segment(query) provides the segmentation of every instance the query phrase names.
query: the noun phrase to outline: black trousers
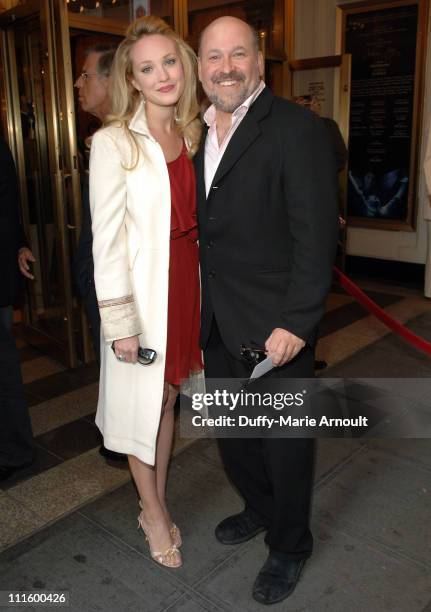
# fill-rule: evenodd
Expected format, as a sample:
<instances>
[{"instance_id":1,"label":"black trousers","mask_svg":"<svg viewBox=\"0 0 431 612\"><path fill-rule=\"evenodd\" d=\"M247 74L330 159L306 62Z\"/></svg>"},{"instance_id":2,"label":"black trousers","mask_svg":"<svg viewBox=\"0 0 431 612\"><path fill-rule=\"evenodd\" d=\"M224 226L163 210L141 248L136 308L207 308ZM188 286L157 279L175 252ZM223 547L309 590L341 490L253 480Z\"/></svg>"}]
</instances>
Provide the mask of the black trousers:
<instances>
[{"instance_id":1,"label":"black trousers","mask_svg":"<svg viewBox=\"0 0 431 612\"><path fill-rule=\"evenodd\" d=\"M218 439L220 451L227 475L244 499L246 507L256 512L269 527L265 540L271 549L287 553L293 559L307 558L312 553L313 540L309 525L314 459L314 440L301 438L226 438ZM207 378L244 378L250 375L250 368L245 361L233 357L227 350L222 340L214 318L210 338L204 351L205 363L205 373ZM271 376L282 378L312 378L314 374L314 350L307 345L292 362L274 370Z\"/></svg>"},{"instance_id":2,"label":"black trousers","mask_svg":"<svg viewBox=\"0 0 431 612\"><path fill-rule=\"evenodd\" d=\"M89 323L93 346L98 364L100 364L100 328L101 322L96 293L94 283L90 287L87 294L83 298L86 312Z\"/></svg>"},{"instance_id":3,"label":"black trousers","mask_svg":"<svg viewBox=\"0 0 431 612\"><path fill-rule=\"evenodd\" d=\"M0 307L0 465L6 467L17 467L33 461L33 439L30 419L22 380L19 357L13 336L13 306Z\"/></svg>"}]
</instances>

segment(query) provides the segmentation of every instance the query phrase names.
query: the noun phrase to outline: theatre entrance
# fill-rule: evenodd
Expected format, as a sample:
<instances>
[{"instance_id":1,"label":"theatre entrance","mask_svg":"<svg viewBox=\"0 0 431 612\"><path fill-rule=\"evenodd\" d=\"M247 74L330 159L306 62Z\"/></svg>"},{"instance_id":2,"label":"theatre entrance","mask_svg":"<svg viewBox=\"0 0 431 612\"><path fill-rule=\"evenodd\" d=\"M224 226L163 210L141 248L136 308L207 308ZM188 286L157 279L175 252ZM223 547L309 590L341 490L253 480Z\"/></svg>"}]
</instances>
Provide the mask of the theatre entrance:
<instances>
[{"instance_id":1,"label":"theatre entrance","mask_svg":"<svg viewBox=\"0 0 431 612\"><path fill-rule=\"evenodd\" d=\"M126 25L118 22L104 24L98 19L96 26L84 18L68 13L66 3L50 0L36 0L0 15L2 68L0 91L3 135L9 143L16 162L20 187L22 220L27 239L36 260L32 267L35 280L26 282L26 296L19 314L23 322L24 335L27 342L70 367L75 367L94 358L85 314L75 288L73 269L81 219L81 183L85 169L81 161L79 141L86 129L98 129L87 115L79 112L73 85L82 66L84 47L103 42L116 43L124 31Z\"/></svg>"},{"instance_id":2,"label":"theatre entrance","mask_svg":"<svg viewBox=\"0 0 431 612\"><path fill-rule=\"evenodd\" d=\"M258 30L261 49L265 55L265 80L276 94L289 96L290 80L286 52L291 46L290 30L285 28L285 23L293 23L293 0L239 0L234 3L227 0L138 0L26 0L18 4L18 0L8 0L8 6L16 6L0 14L0 127L11 148L16 163L20 186L22 219L27 238L36 259L33 269L35 280L27 282L25 305L21 311L27 341L72 368L94 359L86 317L73 281L73 262L77 247L81 222L81 186L85 171L82 153L82 144L95 128L94 120L79 109L73 85L81 70L86 48L103 42L116 43L122 38L129 22L149 11L163 18L196 49L200 33L207 23L222 14L233 15L247 20Z\"/></svg>"}]
</instances>

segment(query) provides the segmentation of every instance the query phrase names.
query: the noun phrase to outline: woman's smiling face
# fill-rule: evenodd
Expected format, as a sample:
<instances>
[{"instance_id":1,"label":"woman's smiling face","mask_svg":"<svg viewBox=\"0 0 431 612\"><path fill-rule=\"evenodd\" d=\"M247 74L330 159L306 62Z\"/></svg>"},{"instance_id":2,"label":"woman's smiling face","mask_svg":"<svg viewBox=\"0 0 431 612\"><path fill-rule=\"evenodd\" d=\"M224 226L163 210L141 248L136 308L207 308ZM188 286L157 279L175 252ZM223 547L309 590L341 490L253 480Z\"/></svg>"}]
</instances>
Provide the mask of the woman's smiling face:
<instances>
[{"instance_id":1,"label":"woman's smiling face","mask_svg":"<svg viewBox=\"0 0 431 612\"><path fill-rule=\"evenodd\" d=\"M146 102L159 106L175 106L184 91L184 71L175 42L167 36L154 34L144 36L135 43L130 52L130 57L132 61L132 69L133 75L131 81L133 85L137 90L141 91Z\"/></svg>"}]
</instances>

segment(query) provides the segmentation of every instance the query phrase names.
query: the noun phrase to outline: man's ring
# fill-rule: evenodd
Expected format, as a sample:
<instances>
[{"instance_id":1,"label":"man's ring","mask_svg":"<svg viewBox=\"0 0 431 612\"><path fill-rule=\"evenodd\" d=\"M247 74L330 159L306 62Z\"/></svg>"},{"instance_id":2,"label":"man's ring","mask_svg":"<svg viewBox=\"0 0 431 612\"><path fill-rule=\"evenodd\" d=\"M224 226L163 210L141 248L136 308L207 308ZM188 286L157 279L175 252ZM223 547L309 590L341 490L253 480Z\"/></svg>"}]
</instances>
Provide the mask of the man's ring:
<instances>
[{"instance_id":1,"label":"man's ring","mask_svg":"<svg viewBox=\"0 0 431 612\"><path fill-rule=\"evenodd\" d=\"M123 361L124 360L124 356L120 354L120 356L119 354L117 358L119 361Z\"/></svg>"}]
</instances>

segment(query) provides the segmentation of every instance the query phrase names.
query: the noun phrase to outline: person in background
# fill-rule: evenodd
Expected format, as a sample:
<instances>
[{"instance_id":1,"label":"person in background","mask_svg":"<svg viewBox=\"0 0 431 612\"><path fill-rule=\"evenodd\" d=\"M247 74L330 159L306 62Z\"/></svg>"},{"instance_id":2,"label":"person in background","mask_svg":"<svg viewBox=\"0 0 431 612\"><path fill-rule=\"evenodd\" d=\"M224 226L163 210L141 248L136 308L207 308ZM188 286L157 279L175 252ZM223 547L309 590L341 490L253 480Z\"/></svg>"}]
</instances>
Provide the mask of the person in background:
<instances>
[{"instance_id":1,"label":"person in background","mask_svg":"<svg viewBox=\"0 0 431 612\"><path fill-rule=\"evenodd\" d=\"M82 222L78 248L75 260L75 274L80 295L83 299L91 330L93 345L97 360L100 365L100 319L94 283L94 266L92 250L93 240L92 236L88 178L88 160L91 143L91 135L86 140L85 160L81 186L82 208ZM78 93L78 101L82 109L97 118L102 125L110 109L109 92L109 78L111 67L115 52L112 46L97 45L86 49L84 64L81 73L75 83Z\"/></svg>"},{"instance_id":2,"label":"person in background","mask_svg":"<svg viewBox=\"0 0 431 612\"><path fill-rule=\"evenodd\" d=\"M321 119L325 125L327 127L334 150L337 168L338 173L342 172L346 165L348 157L348 151L339 127L337 123L334 119L327 117L321 117ZM295 98L294 102L314 112L320 116L320 104L316 99L316 98L310 95L303 95Z\"/></svg>"},{"instance_id":3,"label":"person in background","mask_svg":"<svg viewBox=\"0 0 431 612\"><path fill-rule=\"evenodd\" d=\"M334 151L338 175L344 170L348 159L348 151L339 127L336 121L328 117L320 117L327 128ZM294 98L294 102L310 110L320 116L321 107L317 99L311 95L304 95ZM339 225L340 231L346 229L346 221L343 215L341 198L340 203ZM325 369L328 364L325 360L316 359L314 366L316 371Z\"/></svg>"},{"instance_id":4,"label":"person in background","mask_svg":"<svg viewBox=\"0 0 431 612\"><path fill-rule=\"evenodd\" d=\"M90 327L93 346L98 364L100 365L100 318L94 282L94 266L92 248L93 242L89 196L88 165L91 143L91 135L85 140L84 165L81 186L82 214L82 223L78 247L75 260L75 275L80 296L83 300ZM98 119L102 125L108 114L110 108L109 87L109 78L115 50L112 46L99 44L86 49L85 59L82 71L75 83L78 93L78 101L82 109ZM126 461L127 457L123 454L113 452L101 444L99 453L107 459L117 461Z\"/></svg>"},{"instance_id":5,"label":"person in background","mask_svg":"<svg viewBox=\"0 0 431 612\"><path fill-rule=\"evenodd\" d=\"M112 69L112 108L107 123L93 137L90 160L90 199L92 219L95 284L101 320L101 370L96 423L103 435L105 447L128 455L129 466L140 497L141 511L137 520L148 540L152 559L166 567L177 568L182 564L180 549L181 537L179 529L173 522L166 502L166 484L174 430L174 406L180 383L192 373L202 370L199 342L199 280L195 180L191 158L198 147L201 132L196 95L196 58L191 48L162 20L154 16L146 16L132 23L117 50Z\"/></svg>"},{"instance_id":6,"label":"person in background","mask_svg":"<svg viewBox=\"0 0 431 612\"><path fill-rule=\"evenodd\" d=\"M13 336L13 306L17 299L21 284L19 270L28 278L33 278L29 265L35 259L27 243L19 218L19 192L15 166L12 155L6 143L0 139L0 276L2 280L0 286L0 481L8 478L16 471L32 464L34 456L32 430L22 379L19 356Z\"/></svg>"}]
</instances>

